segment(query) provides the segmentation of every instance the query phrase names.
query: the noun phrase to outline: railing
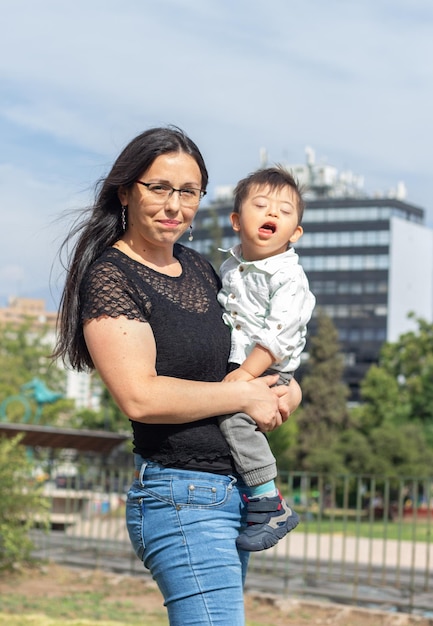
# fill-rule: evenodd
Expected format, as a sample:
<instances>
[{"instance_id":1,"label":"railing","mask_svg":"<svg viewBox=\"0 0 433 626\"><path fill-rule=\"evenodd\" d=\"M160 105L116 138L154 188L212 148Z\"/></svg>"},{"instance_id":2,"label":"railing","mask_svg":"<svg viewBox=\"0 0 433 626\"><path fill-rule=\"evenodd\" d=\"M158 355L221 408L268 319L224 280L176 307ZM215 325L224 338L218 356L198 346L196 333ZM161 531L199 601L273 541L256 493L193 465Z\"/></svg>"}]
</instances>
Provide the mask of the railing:
<instances>
[{"instance_id":1,"label":"railing","mask_svg":"<svg viewBox=\"0 0 433 626\"><path fill-rule=\"evenodd\" d=\"M329 476L292 472L281 481L280 488L302 519L300 526L271 549L252 555L247 582L247 589L368 606L433 616L433 554L432 539L433 517L433 478L387 478L375 476ZM36 555L72 565L149 575L132 552L124 520L125 495L130 481L130 473L107 472L88 481L82 478L65 479L64 484L46 485L46 494L52 505L51 532L33 531Z\"/></svg>"}]
</instances>

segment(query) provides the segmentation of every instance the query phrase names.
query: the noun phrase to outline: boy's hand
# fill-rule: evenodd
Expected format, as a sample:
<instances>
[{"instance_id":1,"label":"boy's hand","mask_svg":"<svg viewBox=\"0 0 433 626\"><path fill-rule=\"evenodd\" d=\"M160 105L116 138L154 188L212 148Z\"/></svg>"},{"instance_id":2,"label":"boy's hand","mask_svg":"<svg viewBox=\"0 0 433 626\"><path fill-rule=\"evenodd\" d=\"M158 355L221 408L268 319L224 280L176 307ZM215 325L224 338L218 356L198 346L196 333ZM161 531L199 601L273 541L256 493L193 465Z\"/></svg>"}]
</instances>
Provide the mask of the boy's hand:
<instances>
[{"instance_id":1,"label":"boy's hand","mask_svg":"<svg viewBox=\"0 0 433 626\"><path fill-rule=\"evenodd\" d=\"M253 380L254 377L249 372L245 370L241 367L240 367L227 374L223 380L225 382L232 382L243 381L247 382Z\"/></svg>"}]
</instances>

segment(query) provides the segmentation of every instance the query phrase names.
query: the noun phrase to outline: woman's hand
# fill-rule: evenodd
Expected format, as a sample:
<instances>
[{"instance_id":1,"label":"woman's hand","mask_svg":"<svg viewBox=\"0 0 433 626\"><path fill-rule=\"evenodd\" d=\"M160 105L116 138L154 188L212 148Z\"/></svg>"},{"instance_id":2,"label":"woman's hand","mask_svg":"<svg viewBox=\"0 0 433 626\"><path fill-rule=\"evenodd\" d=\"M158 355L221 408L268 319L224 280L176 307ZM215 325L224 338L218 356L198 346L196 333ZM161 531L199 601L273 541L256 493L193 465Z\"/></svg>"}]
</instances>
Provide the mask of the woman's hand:
<instances>
[{"instance_id":1,"label":"woman's hand","mask_svg":"<svg viewBox=\"0 0 433 626\"><path fill-rule=\"evenodd\" d=\"M279 385L272 388L272 389L276 394L279 400L278 405L283 422L287 420L290 415L298 408L302 400L302 392L298 382L294 379L292 379L289 385Z\"/></svg>"},{"instance_id":2,"label":"woman's hand","mask_svg":"<svg viewBox=\"0 0 433 626\"><path fill-rule=\"evenodd\" d=\"M257 378L247 383L248 387L247 403L243 410L256 422L259 429L264 432L268 432L275 429L282 424L283 420L279 410L280 398L271 388L278 380L278 375L269 375Z\"/></svg>"}]
</instances>

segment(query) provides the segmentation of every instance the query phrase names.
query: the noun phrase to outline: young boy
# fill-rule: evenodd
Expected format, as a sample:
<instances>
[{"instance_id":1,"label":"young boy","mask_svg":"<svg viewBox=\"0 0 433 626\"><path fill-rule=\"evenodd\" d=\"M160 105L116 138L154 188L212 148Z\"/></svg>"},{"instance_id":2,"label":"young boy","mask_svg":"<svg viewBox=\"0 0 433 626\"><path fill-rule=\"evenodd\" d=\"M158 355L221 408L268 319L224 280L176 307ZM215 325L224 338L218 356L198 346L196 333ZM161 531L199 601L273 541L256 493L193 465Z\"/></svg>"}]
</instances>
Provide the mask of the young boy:
<instances>
[{"instance_id":1,"label":"young boy","mask_svg":"<svg viewBox=\"0 0 433 626\"><path fill-rule=\"evenodd\" d=\"M248 380L269 373L278 373L280 377L278 384L288 384L300 362L300 356L306 341L306 325L310 319L316 301L309 288L307 279L291 245L297 242L303 233L301 223L304 207L301 191L291 174L281 166L258 170L239 182L235 189L234 211L230 216L233 229L240 234L240 243L230 250L232 256L221 265L222 289L217 297L225 310L223 317L232 330L232 343L227 381ZM240 414L220 418L220 427L230 446L236 467L249 489L247 527L238 537L237 544L240 549L254 551L266 549L274 545L299 523L298 515L287 504L276 487L274 480L277 474L276 463L264 434L258 431L254 422L248 415Z\"/></svg>"}]
</instances>

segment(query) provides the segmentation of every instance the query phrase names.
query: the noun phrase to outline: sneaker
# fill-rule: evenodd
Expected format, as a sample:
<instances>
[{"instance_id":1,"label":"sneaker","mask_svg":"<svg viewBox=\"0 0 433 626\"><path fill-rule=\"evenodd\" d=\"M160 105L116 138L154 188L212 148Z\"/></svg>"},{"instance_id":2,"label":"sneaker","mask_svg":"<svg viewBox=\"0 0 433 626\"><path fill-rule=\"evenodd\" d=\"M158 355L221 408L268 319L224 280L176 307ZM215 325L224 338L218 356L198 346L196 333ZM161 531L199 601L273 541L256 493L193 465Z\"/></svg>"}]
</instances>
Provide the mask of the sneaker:
<instances>
[{"instance_id":1,"label":"sneaker","mask_svg":"<svg viewBox=\"0 0 433 626\"><path fill-rule=\"evenodd\" d=\"M289 532L295 528L299 522L299 515L289 507L279 492L277 496L260 498L249 498L244 495L244 499L247 503L247 520L248 526L245 530L241 532L236 541L236 544L239 549L247 551L259 551L267 549L273 546Z\"/></svg>"}]
</instances>

